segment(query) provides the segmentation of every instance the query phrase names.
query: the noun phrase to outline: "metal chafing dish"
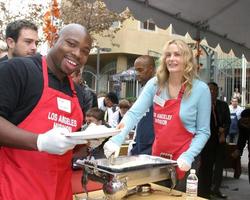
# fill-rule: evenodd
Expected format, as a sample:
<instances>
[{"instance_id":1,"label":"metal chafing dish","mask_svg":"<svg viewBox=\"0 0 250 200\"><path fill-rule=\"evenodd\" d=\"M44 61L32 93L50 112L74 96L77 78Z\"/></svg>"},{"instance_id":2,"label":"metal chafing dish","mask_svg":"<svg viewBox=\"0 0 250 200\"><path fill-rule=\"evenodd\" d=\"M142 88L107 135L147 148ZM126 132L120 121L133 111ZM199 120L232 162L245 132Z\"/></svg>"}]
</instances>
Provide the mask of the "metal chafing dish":
<instances>
[{"instance_id":1,"label":"metal chafing dish","mask_svg":"<svg viewBox=\"0 0 250 200\"><path fill-rule=\"evenodd\" d=\"M152 182L155 182L168 179L171 179L172 185L172 189L175 185L176 181L176 176L175 169L176 161L171 160L160 157L147 155L139 155L137 156L122 156L114 159L111 165L110 160L106 159L99 159L90 161L88 160L77 160L76 163L78 166L82 167L84 171L82 180L85 191L87 193L86 189L86 185L89 179L95 181L103 183L103 189L104 193L108 199L120 199L125 196L129 194L128 188Z\"/></svg>"}]
</instances>

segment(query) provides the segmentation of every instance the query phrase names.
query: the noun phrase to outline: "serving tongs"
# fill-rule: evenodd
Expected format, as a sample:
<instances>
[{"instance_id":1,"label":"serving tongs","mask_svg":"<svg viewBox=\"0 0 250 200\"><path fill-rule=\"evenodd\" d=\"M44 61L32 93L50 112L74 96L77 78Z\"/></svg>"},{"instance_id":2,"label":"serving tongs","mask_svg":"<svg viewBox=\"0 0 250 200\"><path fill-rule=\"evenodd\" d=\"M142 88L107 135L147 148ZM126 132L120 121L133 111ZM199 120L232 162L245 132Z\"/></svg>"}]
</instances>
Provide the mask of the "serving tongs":
<instances>
[{"instance_id":1,"label":"serving tongs","mask_svg":"<svg viewBox=\"0 0 250 200\"><path fill-rule=\"evenodd\" d=\"M171 183L170 192L170 194L175 187L177 183L177 177L175 167L178 165L176 164L171 166L170 165L169 170ZM172 156L173 158L172 154L166 153L161 152L160 155L160 157L168 159L171 159L172 161Z\"/></svg>"},{"instance_id":2,"label":"serving tongs","mask_svg":"<svg viewBox=\"0 0 250 200\"><path fill-rule=\"evenodd\" d=\"M89 179L103 183L104 182L102 178L97 176L98 172L97 166L97 162L94 160L84 160L83 175L81 181L83 189L83 192L86 193L86 200L90 200L89 194L87 188L87 184Z\"/></svg>"},{"instance_id":3,"label":"serving tongs","mask_svg":"<svg viewBox=\"0 0 250 200\"><path fill-rule=\"evenodd\" d=\"M83 192L86 193L86 199L90 199L89 198L87 187L88 179L89 170L87 166L85 164L83 170L83 175L81 181L83 189ZM93 156L93 150L95 149L89 148L86 150L88 151L88 155L86 161L85 159L84 164L85 162L90 163L94 165L94 160L92 160Z\"/></svg>"},{"instance_id":4,"label":"serving tongs","mask_svg":"<svg viewBox=\"0 0 250 200\"><path fill-rule=\"evenodd\" d=\"M107 158L108 160L108 165L114 165L115 159L115 152L114 152Z\"/></svg>"}]
</instances>

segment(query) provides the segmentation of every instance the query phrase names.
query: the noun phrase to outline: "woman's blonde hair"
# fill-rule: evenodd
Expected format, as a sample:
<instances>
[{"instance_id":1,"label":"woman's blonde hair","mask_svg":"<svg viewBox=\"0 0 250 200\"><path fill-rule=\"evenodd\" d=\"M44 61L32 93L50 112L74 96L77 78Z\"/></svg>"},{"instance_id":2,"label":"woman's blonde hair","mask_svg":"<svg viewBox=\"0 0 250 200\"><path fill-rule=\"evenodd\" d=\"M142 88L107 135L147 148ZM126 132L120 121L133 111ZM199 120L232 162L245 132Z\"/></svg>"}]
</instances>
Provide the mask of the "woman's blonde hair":
<instances>
[{"instance_id":1,"label":"woman's blonde hair","mask_svg":"<svg viewBox=\"0 0 250 200\"><path fill-rule=\"evenodd\" d=\"M163 89L166 85L166 83L169 78L169 72L166 65L166 53L165 53L169 46L169 45L174 44L177 46L183 58L184 67L183 78L182 83L186 85L185 94L186 96L190 95L192 88L192 82L194 78L198 78L197 71L197 63L193 55L192 51L187 44L187 43L182 40L176 39L177 40L173 40L169 41L164 45L163 52L161 59L160 65L157 70L156 74L158 82L159 88L159 89Z\"/></svg>"}]
</instances>

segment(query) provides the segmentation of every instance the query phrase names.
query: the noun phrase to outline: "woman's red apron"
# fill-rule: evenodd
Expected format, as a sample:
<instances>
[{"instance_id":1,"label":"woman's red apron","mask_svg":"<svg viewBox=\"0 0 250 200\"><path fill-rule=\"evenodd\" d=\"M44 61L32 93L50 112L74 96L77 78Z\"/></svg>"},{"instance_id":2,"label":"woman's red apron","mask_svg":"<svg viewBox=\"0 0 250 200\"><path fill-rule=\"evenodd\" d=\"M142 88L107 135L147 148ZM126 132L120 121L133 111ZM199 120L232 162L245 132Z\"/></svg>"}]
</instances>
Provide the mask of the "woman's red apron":
<instances>
[{"instance_id":1,"label":"woman's red apron","mask_svg":"<svg viewBox=\"0 0 250 200\"><path fill-rule=\"evenodd\" d=\"M154 99L154 127L155 139L153 145L152 151L152 155L161 156L159 155L164 154L170 156L172 160L177 160L179 156L189 148L191 141L194 135L188 131L184 126L181 120L179 115L181 102L185 88L186 87L182 87L178 95L178 99L172 99L165 101L159 97L157 93ZM186 172L180 170L177 166L176 173L177 171L177 177L179 180L183 178Z\"/></svg>"},{"instance_id":2,"label":"woman's red apron","mask_svg":"<svg viewBox=\"0 0 250 200\"><path fill-rule=\"evenodd\" d=\"M72 151L69 151L63 155L54 155L43 152L22 150L11 148L2 147L0 159L0 199L7 200L59 200L68 200L72 199L71 177L72 173L71 168ZM24 121L19 124L18 127L38 134L42 134L47 131L55 127L61 126L66 127L72 131L76 131L80 129L83 121L83 116L74 87L72 80L69 78L71 89L73 93L73 97L67 95L48 86L48 76L46 60L43 56L42 64L44 83L43 93L38 103L33 110Z\"/></svg>"}]
</instances>

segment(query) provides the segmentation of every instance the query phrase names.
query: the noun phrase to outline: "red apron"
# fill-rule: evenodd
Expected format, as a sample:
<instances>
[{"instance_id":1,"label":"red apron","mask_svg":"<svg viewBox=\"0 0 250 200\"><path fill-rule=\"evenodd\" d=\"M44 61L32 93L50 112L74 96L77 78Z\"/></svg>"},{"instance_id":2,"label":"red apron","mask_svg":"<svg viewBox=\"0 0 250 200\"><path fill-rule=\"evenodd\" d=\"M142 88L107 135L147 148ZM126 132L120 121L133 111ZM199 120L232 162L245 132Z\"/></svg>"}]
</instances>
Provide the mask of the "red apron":
<instances>
[{"instance_id":1,"label":"red apron","mask_svg":"<svg viewBox=\"0 0 250 200\"><path fill-rule=\"evenodd\" d=\"M0 159L0 199L7 200L72 200L72 195L71 180L72 172L71 167L72 151L69 151L63 155L54 155L43 152L22 150L12 148L2 147ZM69 77L70 86L73 93L73 97L67 95L48 86L48 76L46 60L43 56L42 62L44 86L42 95L38 103L26 119L19 124L18 127L34 133L41 134L55 127L61 126L66 127L72 131L76 131L81 127L83 120L83 115L76 94L72 80Z\"/></svg>"},{"instance_id":2,"label":"red apron","mask_svg":"<svg viewBox=\"0 0 250 200\"><path fill-rule=\"evenodd\" d=\"M181 120L179 115L181 102L185 87L182 87L178 95L178 99L172 99L165 101L160 105L154 101L154 127L155 139L153 145L152 151L152 155L159 156L162 154L170 155L173 160L175 160L184 152L189 148L191 141L194 135L188 131L184 126ZM176 173L177 171L177 177L179 180L183 178L186 172L180 170L177 166ZM157 93L156 95L158 99L160 98Z\"/></svg>"}]
</instances>

